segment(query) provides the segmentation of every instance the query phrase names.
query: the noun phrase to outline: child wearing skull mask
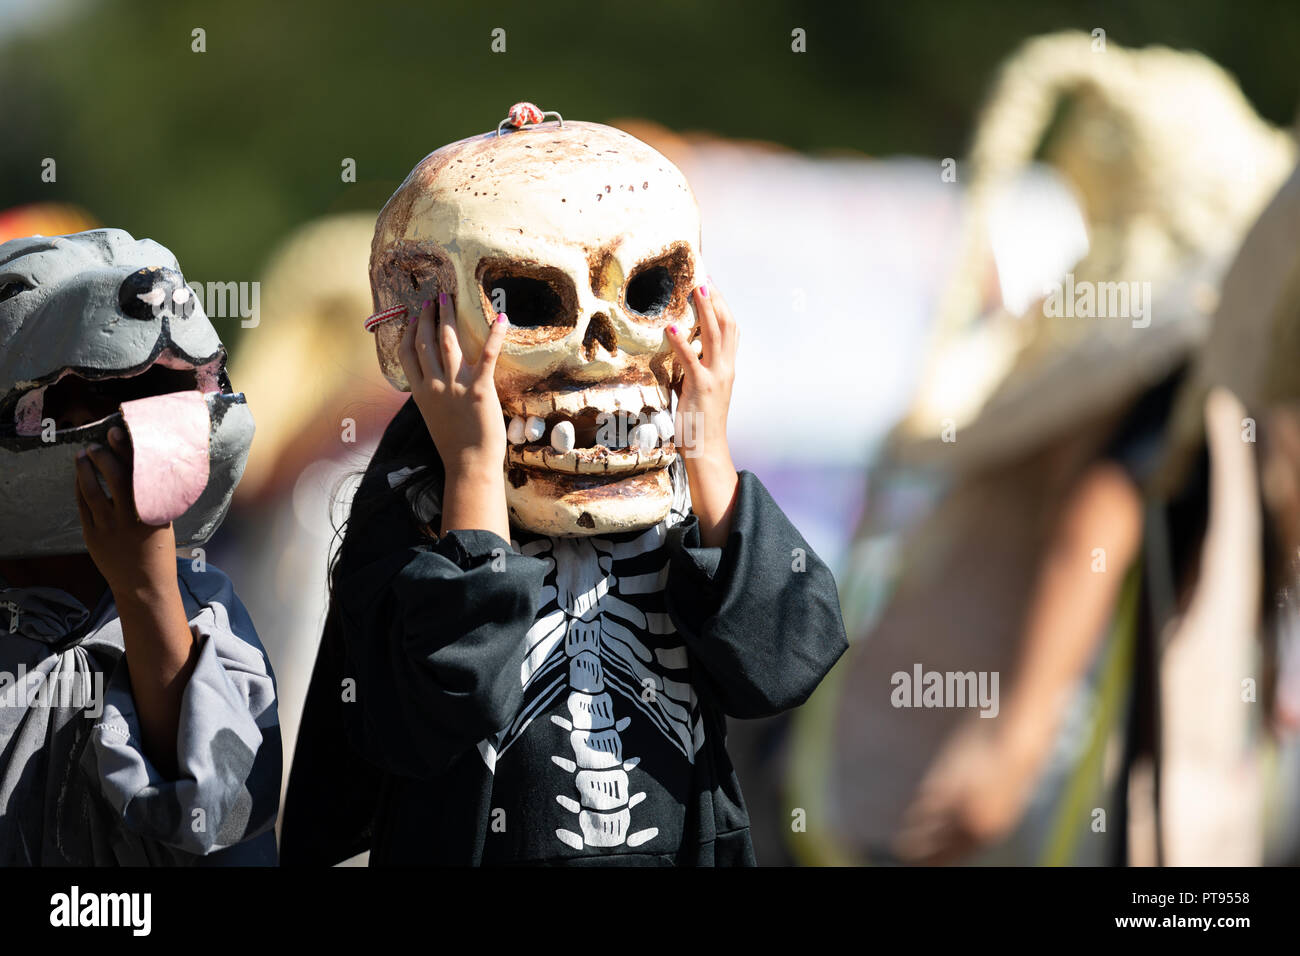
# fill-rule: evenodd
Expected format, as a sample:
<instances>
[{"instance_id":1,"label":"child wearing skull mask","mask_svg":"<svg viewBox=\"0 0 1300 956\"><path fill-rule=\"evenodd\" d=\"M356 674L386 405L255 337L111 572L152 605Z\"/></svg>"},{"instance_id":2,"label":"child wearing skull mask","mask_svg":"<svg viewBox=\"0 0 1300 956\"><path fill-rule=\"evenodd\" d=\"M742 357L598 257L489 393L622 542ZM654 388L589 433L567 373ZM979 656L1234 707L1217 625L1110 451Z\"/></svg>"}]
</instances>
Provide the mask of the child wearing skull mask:
<instances>
[{"instance_id":1,"label":"child wearing skull mask","mask_svg":"<svg viewBox=\"0 0 1300 956\"><path fill-rule=\"evenodd\" d=\"M391 422L360 485L332 571L332 601L291 776L281 847L285 863L332 863L367 849L376 864L753 865L748 817L724 744L726 716L756 719L804 701L847 646L833 578L752 474L734 469L725 434L737 341L736 322L720 293L700 276L698 211L686 180L666 158L624 132L572 121L468 138L438 150L419 164L380 214L371 260L377 346L384 371L413 397Z\"/></svg>"}]
</instances>

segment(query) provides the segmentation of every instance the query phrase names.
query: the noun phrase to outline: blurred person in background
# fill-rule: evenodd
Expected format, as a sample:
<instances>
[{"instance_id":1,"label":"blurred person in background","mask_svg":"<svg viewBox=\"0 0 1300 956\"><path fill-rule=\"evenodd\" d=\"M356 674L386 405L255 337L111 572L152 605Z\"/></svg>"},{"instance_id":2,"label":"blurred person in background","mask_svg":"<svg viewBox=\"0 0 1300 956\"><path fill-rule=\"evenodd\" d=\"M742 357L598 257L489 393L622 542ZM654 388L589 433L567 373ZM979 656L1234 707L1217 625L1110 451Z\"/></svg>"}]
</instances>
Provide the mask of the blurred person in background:
<instances>
[{"instance_id":1,"label":"blurred person in background","mask_svg":"<svg viewBox=\"0 0 1300 956\"><path fill-rule=\"evenodd\" d=\"M1300 168L1295 169L1252 228L1225 279L1212 331L1193 364L1174 407L1168 453L1155 485L1153 511L1159 520L1148 522L1147 552L1166 580L1153 582L1151 607L1156 658L1156 792L1160 823L1147 856L1175 865L1247 865L1296 863L1300 858L1296 820L1300 806L1300 669L1296 654L1300 617L1300 384L1295 362L1300 334Z\"/></svg>"},{"instance_id":2,"label":"blurred person in background","mask_svg":"<svg viewBox=\"0 0 1300 956\"><path fill-rule=\"evenodd\" d=\"M1257 118L1229 76L1202 56L1158 49L1130 52L1114 46L1099 60L1085 35L1065 34L1033 40L1003 67L972 146L968 245L949 286L930 372L873 481L856 568L845 576L846 617L860 638L800 718L790 800L808 811L808 835L790 842L807 862L1114 863L1127 859L1130 826L1150 831L1152 813L1129 814L1130 768L1153 747L1152 659L1143 612L1149 570L1143 557L1145 490L1160 462L1167 421L1189 357L1205 333L1218 279L1246 228L1294 161L1294 141ZM1146 313L1116 316L1054 308L1036 294L1013 310L1016 246L999 234L989 209L1017 170L1042 151L1077 192L1087 227L1087 253L1056 286L1057 297L1088 287L1101 300L1109 282L1147 290ZM1003 696L986 718L951 704L913 707L890 691L900 678L926 673L1000 676ZM1170 98L1197 102L1198 116L1166 108Z\"/></svg>"}]
</instances>

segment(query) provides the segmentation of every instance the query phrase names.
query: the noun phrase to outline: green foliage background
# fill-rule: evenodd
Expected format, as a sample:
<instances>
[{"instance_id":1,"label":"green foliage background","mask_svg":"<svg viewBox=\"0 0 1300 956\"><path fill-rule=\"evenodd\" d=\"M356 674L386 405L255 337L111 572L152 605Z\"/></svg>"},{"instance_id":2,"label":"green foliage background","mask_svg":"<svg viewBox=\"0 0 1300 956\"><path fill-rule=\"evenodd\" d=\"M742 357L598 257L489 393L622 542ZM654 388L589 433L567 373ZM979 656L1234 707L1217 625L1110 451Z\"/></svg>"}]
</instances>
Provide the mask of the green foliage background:
<instances>
[{"instance_id":1,"label":"green foliage background","mask_svg":"<svg viewBox=\"0 0 1300 956\"><path fill-rule=\"evenodd\" d=\"M164 241L196 279L241 280L253 276L267 253L294 225L331 211L378 208L420 156L446 142L492 128L513 101L528 99L571 118L601 121L636 115L679 129L779 142L801 150L961 156L981 97L997 63L1028 36L1064 28L1105 28L1109 41L1133 47L1154 43L1201 50L1234 73L1259 111L1277 124L1295 117L1300 5L1292 0L1150 0L1142 3L980 2L626 2L357 3L335 0L307 3L102 0L86 4L45 30L0 41L0 208L43 199L79 203L103 222ZM790 54L790 33L796 26L807 30L807 54ZM58 183L41 183L40 162L47 156L58 160ZM346 156L357 159L358 183L341 183L340 164ZM507 30L507 53L490 52L491 30ZM207 53L191 53L191 30L206 29Z\"/></svg>"}]
</instances>

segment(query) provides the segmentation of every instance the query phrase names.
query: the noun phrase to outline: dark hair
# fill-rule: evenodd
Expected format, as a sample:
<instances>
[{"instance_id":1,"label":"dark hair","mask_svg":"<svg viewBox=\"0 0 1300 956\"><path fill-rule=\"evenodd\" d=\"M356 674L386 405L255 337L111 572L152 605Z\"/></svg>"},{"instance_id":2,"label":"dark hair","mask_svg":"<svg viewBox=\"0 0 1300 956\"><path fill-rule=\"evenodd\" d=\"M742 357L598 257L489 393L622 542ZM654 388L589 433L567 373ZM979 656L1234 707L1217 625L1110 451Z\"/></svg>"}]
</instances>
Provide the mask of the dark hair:
<instances>
[{"instance_id":1,"label":"dark hair","mask_svg":"<svg viewBox=\"0 0 1300 956\"><path fill-rule=\"evenodd\" d=\"M332 606L342 564L358 559L374 558L396 546L437 538L437 518L421 520L411 502L420 502L439 511L445 478L445 468L414 400L409 398L389 423L351 501L347 518L334 528L334 542L328 564L327 578L329 601ZM415 472L395 487L390 483L389 475L408 468ZM336 488L335 501L340 492Z\"/></svg>"}]
</instances>

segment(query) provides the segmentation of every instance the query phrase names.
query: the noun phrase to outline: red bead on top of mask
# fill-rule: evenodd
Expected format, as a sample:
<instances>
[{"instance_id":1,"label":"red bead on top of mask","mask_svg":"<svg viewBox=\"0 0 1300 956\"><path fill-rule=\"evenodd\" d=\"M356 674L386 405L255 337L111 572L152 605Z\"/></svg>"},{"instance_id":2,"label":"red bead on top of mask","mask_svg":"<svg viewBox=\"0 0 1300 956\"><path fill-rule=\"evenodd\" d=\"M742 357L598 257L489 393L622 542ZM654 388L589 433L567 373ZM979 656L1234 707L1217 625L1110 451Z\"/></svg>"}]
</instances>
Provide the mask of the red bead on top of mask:
<instances>
[{"instance_id":1,"label":"red bead on top of mask","mask_svg":"<svg viewBox=\"0 0 1300 956\"><path fill-rule=\"evenodd\" d=\"M520 102L511 106L508 113L510 125L516 128L521 128L525 125L540 124L543 120L543 112L535 104L528 102Z\"/></svg>"},{"instance_id":2,"label":"red bead on top of mask","mask_svg":"<svg viewBox=\"0 0 1300 956\"><path fill-rule=\"evenodd\" d=\"M533 103L524 101L515 104L510 107L507 118L500 121L497 128L497 137L501 136L503 130L508 128L514 131L518 131L530 126L536 126L543 123L547 117L554 117L562 129L564 125L563 117L556 111L543 111Z\"/></svg>"}]
</instances>

